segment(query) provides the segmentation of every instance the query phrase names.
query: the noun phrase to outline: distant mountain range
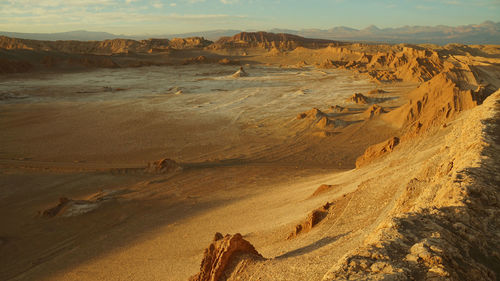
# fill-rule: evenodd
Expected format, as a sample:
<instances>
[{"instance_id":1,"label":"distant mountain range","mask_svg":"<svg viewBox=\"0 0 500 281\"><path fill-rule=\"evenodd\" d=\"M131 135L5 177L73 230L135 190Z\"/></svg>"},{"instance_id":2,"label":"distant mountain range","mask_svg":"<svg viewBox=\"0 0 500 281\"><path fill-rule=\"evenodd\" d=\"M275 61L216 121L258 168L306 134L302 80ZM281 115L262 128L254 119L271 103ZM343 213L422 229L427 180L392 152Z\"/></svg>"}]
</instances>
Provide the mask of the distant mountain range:
<instances>
[{"instance_id":1,"label":"distant mountain range","mask_svg":"<svg viewBox=\"0 0 500 281\"><path fill-rule=\"evenodd\" d=\"M300 30L280 29L272 29L267 31L275 33L285 33L297 35L309 38L350 41L378 42L397 43L429 43L442 45L450 43L475 44L500 44L500 22L487 21L480 24L458 26L454 27L441 25L437 26L406 26L395 28L379 28L373 25L363 29L356 29L342 26L324 30L322 29L304 29ZM103 32L94 32L81 30L75 31L56 33L26 33L4 32L0 31L0 35L17 38L41 40L79 40L83 41L122 38L133 39L137 40L151 38L161 38L188 37L201 36L213 41L217 40L221 37L232 36L243 31L241 30L216 30L176 34L138 35L119 35Z\"/></svg>"},{"instance_id":2,"label":"distant mountain range","mask_svg":"<svg viewBox=\"0 0 500 281\"><path fill-rule=\"evenodd\" d=\"M221 37L232 36L242 31L238 30L214 30L197 32L178 34L164 34L142 35L120 35L104 32L99 32L80 30L74 31L55 33L28 33L8 32L0 31L0 36L5 36L14 38L38 40L67 40L90 41L100 41L110 39L127 39L140 40L154 38L170 38L204 37L209 40L215 41Z\"/></svg>"},{"instance_id":3,"label":"distant mountain range","mask_svg":"<svg viewBox=\"0 0 500 281\"><path fill-rule=\"evenodd\" d=\"M327 30L315 29L306 29L294 32L290 30L286 30L287 33L296 34L304 37L351 41L365 41L395 43L429 43L441 45L451 43L474 44L500 44L500 22L485 21L481 24L475 25L468 25L453 27L441 25L437 26L405 26L397 28L387 28L381 29L373 25L363 29L359 30L347 27L335 27ZM270 32L284 32L279 30L275 29Z\"/></svg>"}]
</instances>

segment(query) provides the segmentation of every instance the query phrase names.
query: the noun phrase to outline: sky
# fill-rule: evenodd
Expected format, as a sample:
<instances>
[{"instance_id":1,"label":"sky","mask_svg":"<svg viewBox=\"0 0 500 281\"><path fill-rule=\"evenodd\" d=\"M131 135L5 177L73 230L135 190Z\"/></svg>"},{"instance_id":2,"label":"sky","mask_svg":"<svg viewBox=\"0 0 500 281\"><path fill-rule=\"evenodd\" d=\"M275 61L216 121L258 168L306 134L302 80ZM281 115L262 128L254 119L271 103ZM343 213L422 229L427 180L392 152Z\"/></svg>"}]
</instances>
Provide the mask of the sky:
<instances>
[{"instance_id":1,"label":"sky","mask_svg":"<svg viewBox=\"0 0 500 281\"><path fill-rule=\"evenodd\" d=\"M500 0L133 0L132 0L0 0L0 31L36 33L50 33L77 30L102 31L118 34L132 35L147 34L172 34L220 29L253 30L267 30L275 28L296 30L313 28L326 29L338 26L346 26L361 29L373 24L381 28L421 25L420 26L446 25L455 26L481 23L487 20L500 22Z\"/></svg>"}]
</instances>

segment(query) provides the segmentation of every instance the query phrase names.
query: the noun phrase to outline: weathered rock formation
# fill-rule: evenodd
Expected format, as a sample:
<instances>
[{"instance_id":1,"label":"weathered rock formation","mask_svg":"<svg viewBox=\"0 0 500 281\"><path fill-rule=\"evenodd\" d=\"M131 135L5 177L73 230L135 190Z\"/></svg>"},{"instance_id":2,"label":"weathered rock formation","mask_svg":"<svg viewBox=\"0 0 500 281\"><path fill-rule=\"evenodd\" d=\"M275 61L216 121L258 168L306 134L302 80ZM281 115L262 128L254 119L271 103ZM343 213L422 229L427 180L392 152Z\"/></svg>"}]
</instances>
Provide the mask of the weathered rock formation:
<instances>
[{"instance_id":1,"label":"weathered rock formation","mask_svg":"<svg viewBox=\"0 0 500 281\"><path fill-rule=\"evenodd\" d=\"M338 185L334 185L322 184L316 189L312 195L312 197L314 197L330 191L333 190L338 187Z\"/></svg>"},{"instance_id":2,"label":"weathered rock formation","mask_svg":"<svg viewBox=\"0 0 500 281\"><path fill-rule=\"evenodd\" d=\"M376 159L385 154L393 151L395 147L399 144L400 140L398 137L393 137L388 140L378 144L369 147L362 156L359 157L356 161L356 167L358 168L368 164L372 162Z\"/></svg>"},{"instance_id":3,"label":"weathered rock formation","mask_svg":"<svg viewBox=\"0 0 500 281\"><path fill-rule=\"evenodd\" d=\"M431 158L415 169L414 178L403 184L402 192L396 196L396 200L385 220L367 237L363 246L348 253L324 275L323 281L338 280L409 280L413 279L430 280L498 280L500 259L500 237L498 233L498 216L500 212L498 194L498 175L499 160L498 156L500 139L497 132L500 122L498 114L498 102L500 95L499 90L493 97L485 101L486 107L470 109L456 120L454 126Z\"/></svg>"},{"instance_id":4,"label":"weathered rock formation","mask_svg":"<svg viewBox=\"0 0 500 281\"><path fill-rule=\"evenodd\" d=\"M103 204L117 199L120 195L125 194L129 192L128 190L116 190L112 191L101 191L93 195L86 199L78 200L72 199L65 197L61 197L57 205L39 212L39 216L50 218L60 216L65 217L69 217L81 215L88 213L95 210Z\"/></svg>"},{"instance_id":5,"label":"weathered rock formation","mask_svg":"<svg viewBox=\"0 0 500 281\"><path fill-rule=\"evenodd\" d=\"M63 211L68 205L72 200L71 200L66 197L63 197L59 198L59 203L55 206L51 208L49 208L40 213L42 216L47 217L53 217L63 212Z\"/></svg>"},{"instance_id":6,"label":"weathered rock formation","mask_svg":"<svg viewBox=\"0 0 500 281\"><path fill-rule=\"evenodd\" d=\"M321 207L312 211L307 217L304 222L295 226L294 230L290 233L287 239L291 239L302 233L306 233L308 232L325 218L328 214L329 210L332 205L332 204L327 202L326 204L325 204Z\"/></svg>"},{"instance_id":7,"label":"weathered rock formation","mask_svg":"<svg viewBox=\"0 0 500 281\"><path fill-rule=\"evenodd\" d=\"M327 129L331 129L348 126L348 122L341 119L331 117L327 114L316 108L314 108L306 112L301 113L297 115L296 119L300 120L301 119L309 119L311 123L315 125L318 128L323 130Z\"/></svg>"},{"instance_id":8,"label":"weathered rock formation","mask_svg":"<svg viewBox=\"0 0 500 281\"><path fill-rule=\"evenodd\" d=\"M463 75L463 71L451 71L441 73L422 85L410 93L410 101L389 115L394 119L399 121L398 125L413 133L424 132L433 127L441 125L446 122L451 120L461 111L472 108L482 103L485 97L491 93L491 90L477 86L478 82L472 81L462 80Z\"/></svg>"},{"instance_id":9,"label":"weathered rock formation","mask_svg":"<svg viewBox=\"0 0 500 281\"><path fill-rule=\"evenodd\" d=\"M346 127L348 124L349 123L341 119L337 119L329 118L326 116L322 116L316 123L316 127L322 129L331 129L335 128Z\"/></svg>"},{"instance_id":10,"label":"weathered rock formation","mask_svg":"<svg viewBox=\"0 0 500 281\"><path fill-rule=\"evenodd\" d=\"M330 112L335 113L342 113L349 112L349 108L340 106L341 105L333 105L335 106L330 106L329 108Z\"/></svg>"},{"instance_id":11,"label":"weathered rock formation","mask_svg":"<svg viewBox=\"0 0 500 281\"><path fill-rule=\"evenodd\" d=\"M329 59L327 59L325 60L318 65L319 69L320 68L326 69L335 68L339 66L339 64L336 64L333 60Z\"/></svg>"},{"instance_id":12,"label":"weathered rock formation","mask_svg":"<svg viewBox=\"0 0 500 281\"><path fill-rule=\"evenodd\" d=\"M93 54L106 55L117 54L140 53L150 53L154 50L185 49L203 48L213 43L201 37L185 38L175 38L171 40L165 39L150 39L137 41L128 39L118 39L99 41L43 41L5 37L0 35L0 49L13 50L23 50L82 54Z\"/></svg>"},{"instance_id":13,"label":"weathered rock formation","mask_svg":"<svg viewBox=\"0 0 500 281\"><path fill-rule=\"evenodd\" d=\"M326 116L326 114L320 110L316 108L314 108L310 110L299 114L298 116L297 114L297 119L305 119L303 118L316 119L321 118L325 116Z\"/></svg>"},{"instance_id":14,"label":"weathered rock formation","mask_svg":"<svg viewBox=\"0 0 500 281\"><path fill-rule=\"evenodd\" d=\"M233 60L226 58L224 58L220 60L219 59L218 64L225 65L239 65L240 63L241 62L237 60Z\"/></svg>"},{"instance_id":15,"label":"weathered rock formation","mask_svg":"<svg viewBox=\"0 0 500 281\"><path fill-rule=\"evenodd\" d=\"M290 34L280 33L279 34L264 32L243 32L230 37L223 37L214 43L214 48L246 48L255 47L269 49L288 50L292 50L300 46L311 48L316 48L325 47L329 45L338 45L338 42L330 40L316 39L312 39Z\"/></svg>"},{"instance_id":16,"label":"weathered rock formation","mask_svg":"<svg viewBox=\"0 0 500 281\"><path fill-rule=\"evenodd\" d=\"M370 91L366 94L370 95L383 94L388 92L382 89L375 89Z\"/></svg>"},{"instance_id":17,"label":"weathered rock formation","mask_svg":"<svg viewBox=\"0 0 500 281\"><path fill-rule=\"evenodd\" d=\"M205 249L200 267L200 272L188 279L191 281L219 281L225 274L230 264L238 261L238 259L264 259L255 249L252 244L246 240L238 233L232 235L228 234L223 237L221 233L216 233L213 241L208 248Z\"/></svg>"},{"instance_id":18,"label":"weathered rock formation","mask_svg":"<svg viewBox=\"0 0 500 281\"><path fill-rule=\"evenodd\" d=\"M482 75L479 69L453 57L446 58L440 57L437 52L419 48L403 47L400 52L387 55L374 56L371 63L366 67L384 67L390 70L395 77L407 81L426 81L410 93L410 102L385 115L383 119L402 129L401 141L407 140L444 126L453 119L461 112L481 104L485 98L498 89L499 82L490 75ZM376 157L372 152L380 147L369 147L366 153Z\"/></svg>"},{"instance_id":19,"label":"weathered rock formation","mask_svg":"<svg viewBox=\"0 0 500 281\"><path fill-rule=\"evenodd\" d=\"M241 68L240 66L240 69L233 74L232 73L232 77L237 78L241 77L245 77L249 76L247 72L246 73L242 66Z\"/></svg>"},{"instance_id":20,"label":"weathered rock formation","mask_svg":"<svg viewBox=\"0 0 500 281\"><path fill-rule=\"evenodd\" d=\"M376 104L372 104L367 110L363 112L363 117L366 119L371 119L375 117L379 116L383 113L384 113L388 112L382 107Z\"/></svg>"},{"instance_id":21,"label":"weathered rock formation","mask_svg":"<svg viewBox=\"0 0 500 281\"><path fill-rule=\"evenodd\" d=\"M347 101L352 102L358 104L367 104L369 102L369 98L360 93L356 93L351 96L351 97L347 99Z\"/></svg>"},{"instance_id":22,"label":"weathered rock formation","mask_svg":"<svg viewBox=\"0 0 500 281\"><path fill-rule=\"evenodd\" d=\"M182 166L173 160L167 158L163 158L165 159L158 160L148 164L149 165L145 168L145 172L149 173L153 173L162 174L173 173L182 170Z\"/></svg>"},{"instance_id":23,"label":"weathered rock formation","mask_svg":"<svg viewBox=\"0 0 500 281\"><path fill-rule=\"evenodd\" d=\"M207 63L209 62L207 58L208 57L202 56L198 56L196 57L190 58L185 60L183 63L184 65L195 64Z\"/></svg>"}]
</instances>

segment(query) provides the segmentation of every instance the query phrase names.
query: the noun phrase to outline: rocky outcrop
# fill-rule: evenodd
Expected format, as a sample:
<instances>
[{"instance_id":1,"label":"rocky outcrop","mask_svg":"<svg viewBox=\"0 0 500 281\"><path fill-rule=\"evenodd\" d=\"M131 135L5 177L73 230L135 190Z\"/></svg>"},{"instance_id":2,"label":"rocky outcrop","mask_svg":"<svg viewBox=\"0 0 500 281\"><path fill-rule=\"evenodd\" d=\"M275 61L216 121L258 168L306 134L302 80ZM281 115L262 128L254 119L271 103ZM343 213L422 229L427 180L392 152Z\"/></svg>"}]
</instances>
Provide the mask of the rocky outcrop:
<instances>
[{"instance_id":1,"label":"rocky outcrop","mask_svg":"<svg viewBox=\"0 0 500 281\"><path fill-rule=\"evenodd\" d=\"M347 99L348 102L352 102L358 104L367 104L369 102L369 98L360 93L356 93L351 96L351 97Z\"/></svg>"},{"instance_id":2,"label":"rocky outcrop","mask_svg":"<svg viewBox=\"0 0 500 281\"><path fill-rule=\"evenodd\" d=\"M329 111L333 113L344 113L349 112L349 108L340 106L340 105L329 106Z\"/></svg>"},{"instance_id":3,"label":"rocky outcrop","mask_svg":"<svg viewBox=\"0 0 500 281\"><path fill-rule=\"evenodd\" d=\"M187 38L174 38L172 39L167 43L169 48L176 49L200 49L208 46L212 44L214 42L204 39L206 38L200 37L189 37ZM145 43L145 44L149 43L147 39ZM151 40L158 40L156 39L148 39ZM165 39L159 39L162 40L167 40ZM165 43L161 45L165 45Z\"/></svg>"},{"instance_id":4,"label":"rocky outcrop","mask_svg":"<svg viewBox=\"0 0 500 281\"><path fill-rule=\"evenodd\" d=\"M303 68L309 66L309 64L305 61L303 60L293 66L294 67L299 68Z\"/></svg>"},{"instance_id":5,"label":"rocky outcrop","mask_svg":"<svg viewBox=\"0 0 500 281\"><path fill-rule=\"evenodd\" d=\"M385 154L393 151L395 147L399 144L400 140L398 137L393 137L388 140L381 143L377 144L371 146L366 149L365 153L356 160L356 168L359 168L372 162L376 159Z\"/></svg>"},{"instance_id":6,"label":"rocky outcrop","mask_svg":"<svg viewBox=\"0 0 500 281\"><path fill-rule=\"evenodd\" d=\"M218 61L218 64L223 65L239 65L240 63L240 61L236 60L232 60L227 58L223 58Z\"/></svg>"},{"instance_id":7,"label":"rocky outcrop","mask_svg":"<svg viewBox=\"0 0 500 281\"><path fill-rule=\"evenodd\" d=\"M370 91L366 94L370 95L383 94L388 92L382 89L375 89Z\"/></svg>"},{"instance_id":8,"label":"rocky outcrop","mask_svg":"<svg viewBox=\"0 0 500 281\"><path fill-rule=\"evenodd\" d=\"M208 63L210 61L204 56L199 56L195 57L184 60L183 65L196 64Z\"/></svg>"},{"instance_id":9,"label":"rocky outcrop","mask_svg":"<svg viewBox=\"0 0 500 281\"><path fill-rule=\"evenodd\" d=\"M330 191L335 189L339 187L338 185L334 185L322 184L315 190L311 197L314 197Z\"/></svg>"},{"instance_id":10,"label":"rocky outcrop","mask_svg":"<svg viewBox=\"0 0 500 281\"><path fill-rule=\"evenodd\" d=\"M331 117L330 115L316 108L311 109L311 110L301 113L297 115L296 119L300 120L303 119L309 119L311 123L317 128L322 130L338 128L347 126L349 123L341 119Z\"/></svg>"},{"instance_id":11,"label":"rocky outcrop","mask_svg":"<svg viewBox=\"0 0 500 281\"><path fill-rule=\"evenodd\" d=\"M398 52L389 52L384 55L380 54L373 57L368 67L377 67L387 69L382 71L375 71L375 76L388 71L396 78L408 81L424 82L409 94L410 99L408 103L386 114L383 119L394 125L402 130L401 142L408 140L444 126L449 122L457 117L460 112L474 107L482 103L485 98L498 89L498 82L489 75L483 75L482 81L478 81L479 73L473 67L454 58L444 58L439 56L437 52L418 48L404 47ZM366 154L370 154L376 157L372 152L367 150ZM371 116L371 112L366 114Z\"/></svg>"},{"instance_id":12,"label":"rocky outcrop","mask_svg":"<svg viewBox=\"0 0 500 281\"><path fill-rule=\"evenodd\" d=\"M294 230L288 235L287 239L292 239L296 237L300 234L309 232L309 231L323 220L328 214L329 210L332 205L332 204L327 202L321 207L312 211L307 217L304 222L295 226Z\"/></svg>"},{"instance_id":13,"label":"rocky outcrop","mask_svg":"<svg viewBox=\"0 0 500 281\"><path fill-rule=\"evenodd\" d=\"M410 101L396 110L388 115L391 118L395 121L400 120L396 124L406 130L408 135L418 135L434 127L439 126L455 118L459 112L472 108L480 104L489 93L488 90L472 84L466 84L467 80L458 81L462 78L461 71L442 72L429 81L421 85L416 89L410 93Z\"/></svg>"},{"instance_id":14,"label":"rocky outcrop","mask_svg":"<svg viewBox=\"0 0 500 281\"><path fill-rule=\"evenodd\" d=\"M330 59L326 59L318 65L319 68L326 69L335 68L339 66L339 64L334 62L334 61Z\"/></svg>"},{"instance_id":15,"label":"rocky outcrop","mask_svg":"<svg viewBox=\"0 0 500 281\"><path fill-rule=\"evenodd\" d=\"M320 129L331 129L343 127L346 127L348 124L349 123L344 120L335 118L329 118L325 116L322 116L316 123L316 127Z\"/></svg>"},{"instance_id":16,"label":"rocky outcrop","mask_svg":"<svg viewBox=\"0 0 500 281\"><path fill-rule=\"evenodd\" d=\"M232 73L232 77L237 78L241 77L245 77L249 76L247 72L242 68L244 67L240 67L240 69L233 74Z\"/></svg>"},{"instance_id":17,"label":"rocky outcrop","mask_svg":"<svg viewBox=\"0 0 500 281\"><path fill-rule=\"evenodd\" d=\"M368 235L363 246L348 253L324 275L323 281L338 280L485 280L497 280L500 275L500 238L498 234L500 209L498 191L499 182L497 177L499 166L499 147L500 139L497 132L500 124L498 106L500 91L485 101L485 106L464 112L465 116L458 118L442 143L431 158L415 169L415 177L404 184L385 220L380 223L372 234Z\"/></svg>"},{"instance_id":18,"label":"rocky outcrop","mask_svg":"<svg viewBox=\"0 0 500 281\"><path fill-rule=\"evenodd\" d=\"M148 173L164 174L177 172L182 170L182 166L175 161L167 158L163 158L165 159L158 160L148 164L149 165L145 168L145 172Z\"/></svg>"},{"instance_id":19,"label":"rocky outcrop","mask_svg":"<svg viewBox=\"0 0 500 281\"><path fill-rule=\"evenodd\" d=\"M321 50L321 57L328 57L316 65L321 68L334 68L349 69L368 74L374 80L380 82L404 81L421 82L427 81L431 79L436 75L446 69L444 61L437 52L423 47L399 45L393 46L389 46L379 45L375 47L350 45L343 46L330 46Z\"/></svg>"},{"instance_id":20,"label":"rocky outcrop","mask_svg":"<svg viewBox=\"0 0 500 281\"><path fill-rule=\"evenodd\" d=\"M69 199L65 197L61 197L59 200L59 203L55 206L47 209L40 213L42 216L47 217L53 217L63 212L63 211L68 205L72 200Z\"/></svg>"},{"instance_id":21,"label":"rocky outcrop","mask_svg":"<svg viewBox=\"0 0 500 281\"><path fill-rule=\"evenodd\" d=\"M326 116L326 114L320 110L316 108L314 108L310 110L299 114L297 115L297 119L302 119L306 118L313 119L317 119Z\"/></svg>"},{"instance_id":22,"label":"rocky outcrop","mask_svg":"<svg viewBox=\"0 0 500 281\"><path fill-rule=\"evenodd\" d=\"M288 50L292 50L298 47L319 48L339 44L338 42L330 40L316 39L312 39L290 34L282 33L277 34L265 32L243 32L230 37L223 37L214 43L214 48L246 48L253 47L269 49Z\"/></svg>"},{"instance_id":23,"label":"rocky outcrop","mask_svg":"<svg viewBox=\"0 0 500 281\"><path fill-rule=\"evenodd\" d=\"M387 112L384 108L376 104L372 104L365 112L364 110L363 114L362 114L365 119L371 119L381 115L382 114Z\"/></svg>"},{"instance_id":24,"label":"rocky outcrop","mask_svg":"<svg viewBox=\"0 0 500 281\"><path fill-rule=\"evenodd\" d=\"M205 249L200 267L200 272L189 278L189 281L219 281L230 265L230 264L235 262L239 259L263 259L262 255L257 252L252 244L243 238L241 234L237 233L233 235L228 234L224 237L221 233L216 233L213 241L208 248Z\"/></svg>"},{"instance_id":25,"label":"rocky outcrop","mask_svg":"<svg viewBox=\"0 0 500 281\"><path fill-rule=\"evenodd\" d=\"M127 190L114 190L112 191L101 191L93 195L86 199L76 200L65 197L61 197L57 205L53 207L48 208L42 211L39 211L39 215L43 217L49 218L58 217L70 217L82 215L90 212L95 210L105 203L118 199L120 196L130 192Z\"/></svg>"},{"instance_id":26,"label":"rocky outcrop","mask_svg":"<svg viewBox=\"0 0 500 281\"><path fill-rule=\"evenodd\" d=\"M118 39L99 41L43 41L22 39L0 36L0 49L13 50L24 50L37 51L56 52L78 54L93 54L106 55L117 54L140 53L147 53L158 52L159 50L178 49L190 49L203 48L213 43L201 37L183 38L175 38L171 40L165 39L150 39L137 41L128 39Z\"/></svg>"}]
</instances>

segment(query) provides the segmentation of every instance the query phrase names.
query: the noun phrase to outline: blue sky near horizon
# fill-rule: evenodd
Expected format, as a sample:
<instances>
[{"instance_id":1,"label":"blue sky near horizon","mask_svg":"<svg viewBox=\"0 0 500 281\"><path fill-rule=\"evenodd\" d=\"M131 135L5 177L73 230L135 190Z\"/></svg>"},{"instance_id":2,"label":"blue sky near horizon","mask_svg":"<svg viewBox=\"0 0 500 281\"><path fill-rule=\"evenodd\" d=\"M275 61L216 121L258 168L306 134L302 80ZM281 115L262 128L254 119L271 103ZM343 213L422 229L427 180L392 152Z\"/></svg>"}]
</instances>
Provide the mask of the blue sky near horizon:
<instances>
[{"instance_id":1,"label":"blue sky near horizon","mask_svg":"<svg viewBox=\"0 0 500 281\"><path fill-rule=\"evenodd\" d=\"M274 28L287 29L304 29L313 28L326 29L337 26L346 26L361 29L373 24L381 28L411 25L448 25L453 26L482 23L487 20L500 22L500 0L343 0L202 0L0 0L0 30L15 32L50 33L77 30L104 31L119 34L169 34L218 29L267 30Z\"/></svg>"}]
</instances>

